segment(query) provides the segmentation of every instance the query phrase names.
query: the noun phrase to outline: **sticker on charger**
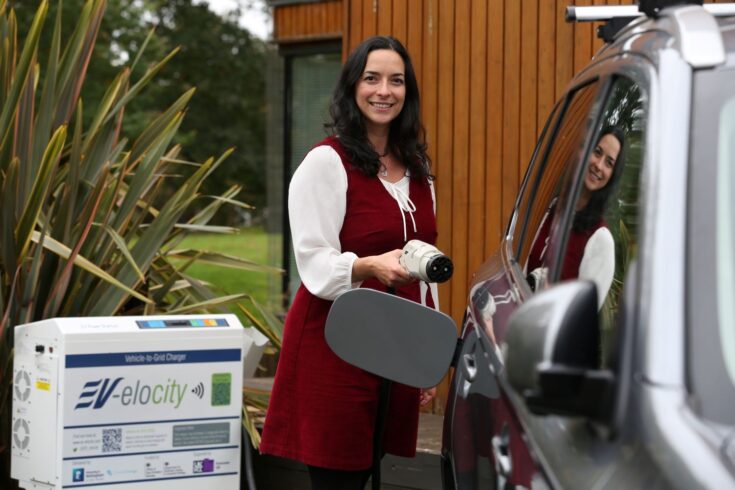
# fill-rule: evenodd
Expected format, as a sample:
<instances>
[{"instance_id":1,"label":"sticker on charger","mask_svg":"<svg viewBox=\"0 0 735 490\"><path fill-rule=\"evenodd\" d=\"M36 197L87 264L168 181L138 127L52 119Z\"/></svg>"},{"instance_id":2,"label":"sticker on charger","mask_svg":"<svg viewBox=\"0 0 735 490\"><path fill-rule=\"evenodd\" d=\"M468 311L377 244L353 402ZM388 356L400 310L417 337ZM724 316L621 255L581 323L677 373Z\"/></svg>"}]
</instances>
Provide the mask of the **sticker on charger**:
<instances>
[{"instance_id":1,"label":"sticker on charger","mask_svg":"<svg viewBox=\"0 0 735 490\"><path fill-rule=\"evenodd\" d=\"M51 384L50 379L44 378L38 378L36 381L36 386L37 390L50 391L51 387Z\"/></svg>"},{"instance_id":2,"label":"sticker on charger","mask_svg":"<svg viewBox=\"0 0 735 490\"><path fill-rule=\"evenodd\" d=\"M64 419L63 452L65 472L64 485L83 486L136 481L238 474L241 406L239 387L242 383L241 349L214 349L209 350L151 351L66 355L64 385L67 396L64 403ZM78 468L84 469L84 481L79 480L81 473Z\"/></svg>"}]
</instances>

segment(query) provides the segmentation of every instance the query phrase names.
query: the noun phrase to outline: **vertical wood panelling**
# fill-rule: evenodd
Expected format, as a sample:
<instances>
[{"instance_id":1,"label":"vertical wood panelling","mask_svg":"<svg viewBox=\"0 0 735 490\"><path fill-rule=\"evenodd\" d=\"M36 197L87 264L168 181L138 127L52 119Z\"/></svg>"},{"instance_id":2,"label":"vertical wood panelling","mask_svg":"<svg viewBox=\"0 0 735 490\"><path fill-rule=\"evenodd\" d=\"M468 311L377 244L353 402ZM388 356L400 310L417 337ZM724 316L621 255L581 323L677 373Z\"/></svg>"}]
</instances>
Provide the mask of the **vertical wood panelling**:
<instances>
[{"instance_id":1,"label":"vertical wood panelling","mask_svg":"<svg viewBox=\"0 0 735 490\"><path fill-rule=\"evenodd\" d=\"M422 57L422 70L417 72L417 76L421 78L421 98L422 104L421 108L422 118L425 126L429 155L432 161L432 173L437 176L439 171L437 162L438 124L437 93L438 63L438 33L437 28L438 0L426 0L424 11L424 26L422 40L422 51L418 53L412 53L412 60Z\"/></svg>"},{"instance_id":2,"label":"vertical wood panelling","mask_svg":"<svg viewBox=\"0 0 735 490\"><path fill-rule=\"evenodd\" d=\"M546 0L539 0L538 21L539 25L538 44L538 97L536 114L537 122L537 132L540 133L555 102L555 75L554 70L556 58L554 49L556 28L555 15L555 2Z\"/></svg>"},{"instance_id":3,"label":"vertical wood panelling","mask_svg":"<svg viewBox=\"0 0 735 490\"><path fill-rule=\"evenodd\" d=\"M426 131L426 141L429 146L429 156L432 161L431 171L436 176L440 178L439 158L436 151L439 146L438 136L439 132L438 87L439 65L439 34L437 29L439 12L438 0L425 0L423 9L424 17L423 41L421 53L411 53L412 59L421 58L421 71L417 73L421 80L421 113ZM446 284L441 284L439 288L439 296L442 301L446 302L445 298L449 298ZM437 200L441 198L442 193L436 188ZM436 401L435 406L439 406L440 401ZM442 396L447 393L439 391ZM440 235L440 241L444 237ZM448 311L445 307L442 311Z\"/></svg>"},{"instance_id":4,"label":"vertical wood panelling","mask_svg":"<svg viewBox=\"0 0 735 490\"><path fill-rule=\"evenodd\" d=\"M520 182L530 159L537 137L536 125L538 120L536 115L538 95L538 38L539 33L538 18L538 2L544 0L523 0L522 4L523 8L522 12L521 59L520 65L522 66L520 106L520 148L518 164L518 182Z\"/></svg>"},{"instance_id":5,"label":"vertical wood panelling","mask_svg":"<svg viewBox=\"0 0 735 490\"><path fill-rule=\"evenodd\" d=\"M520 94L521 72L520 56L521 34L521 2L510 1L505 4L504 61L503 73L504 81L504 109L502 142L503 148L502 154L501 209L501 217L505 221L510 217L519 181L518 172L519 164Z\"/></svg>"},{"instance_id":6,"label":"vertical wood panelling","mask_svg":"<svg viewBox=\"0 0 735 490\"><path fill-rule=\"evenodd\" d=\"M438 30L440 41L438 47L438 101L437 112L439 124L438 128L438 138L436 151L437 159L437 224L440 231L438 242L438 247L451 255L452 220L451 222L453 198L452 191L453 160L452 156L453 132L454 61L454 0L438 0L438 14L435 25ZM441 301L450 306L451 292L454 282L449 281L440 285ZM447 308L450 315L456 318L457 312ZM457 285L463 289L464 285Z\"/></svg>"},{"instance_id":7,"label":"vertical wood panelling","mask_svg":"<svg viewBox=\"0 0 735 490\"><path fill-rule=\"evenodd\" d=\"M344 0L350 3L349 14L349 21L350 31L348 43L346 43L348 47L348 53L352 51L364 38L362 30L363 0Z\"/></svg>"},{"instance_id":8,"label":"vertical wood panelling","mask_svg":"<svg viewBox=\"0 0 735 490\"><path fill-rule=\"evenodd\" d=\"M393 1L393 30L392 35L401 41L405 46L407 42L408 2L404 1Z\"/></svg>"},{"instance_id":9,"label":"vertical wood panelling","mask_svg":"<svg viewBox=\"0 0 735 490\"><path fill-rule=\"evenodd\" d=\"M379 0L378 7L378 35L392 35L392 6L393 0Z\"/></svg>"},{"instance_id":10,"label":"vertical wood panelling","mask_svg":"<svg viewBox=\"0 0 735 490\"><path fill-rule=\"evenodd\" d=\"M311 23L312 18L313 20L314 15L301 15L299 19L297 19L296 26L298 29L305 30L309 30L312 28ZM300 11L304 14L306 13L304 4L300 6Z\"/></svg>"},{"instance_id":11,"label":"vertical wood panelling","mask_svg":"<svg viewBox=\"0 0 735 490\"><path fill-rule=\"evenodd\" d=\"M565 8L568 4L567 0L556 0L556 40L555 44L556 52L555 81L555 99L557 99L563 92L573 75L574 29L572 25L565 22L564 18L565 12Z\"/></svg>"},{"instance_id":12,"label":"vertical wood panelling","mask_svg":"<svg viewBox=\"0 0 735 490\"><path fill-rule=\"evenodd\" d=\"M487 166L486 142L487 110L486 103L488 91L487 76L488 61L487 56L488 47L487 38L487 17L488 7L487 3L474 1L471 5L471 13L470 80L469 100L470 105L469 154L468 162L469 168L469 190L468 194L469 206L468 216L469 220L467 250L468 260L467 266L469 275L485 260L484 240L485 236L485 188L485 170Z\"/></svg>"},{"instance_id":13,"label":"vertical wood panelling","mask_svg":"<svg viewBox=\"0 0 735 490\"><path fill-rule=\"evenodd\" d=\"M312 40L331 39L338 39L343 36L342 30L344 25L343 10L343 0L331 0L327 2L312 4L298 4L279 7L273 12L273 38L280 43L307 42Z\"/></svg>"},{"instance_id":14,"label":"vertical wood panelling","mask_svg":"<svg viewBox=\"0 0 735 490\"><path fill-rule=\"evenodd\" d=\"M410 2L408 6L407 17L407 30L406 47L411 56L414 69L417 74L421 74L422 57L420 57L423 32L423 2ZM418 80L420 93L422 93L423 87L423 79L419 75Z\"/></svg>"},{"instance_id":15,"label":"vertical wood panelling","mask_svg":"<svg viewBox=\"0 0 735 490\"><path fill-rule=\"evenodd\" d=\"M362 38L364 39L377 34L377 0L363 1L363 23Z\"/></svg>"},{"instance_id":16,"label":"vertical wood panelling","mask_svg":"<svg viewBox=\"0 0 735 490\"><path fill-rule=\"evenodd\" d=\"M438 175L440 170L437 165L438 127L438 95L437 90L438 68L438 41L439 37L437 28L438 6L438 0L425 0L423 8L423 23L421 52L411 52L412 60L422 59L421 70L417 70L417 76L420 77L422 104L421 110L426 132L427 143L429 147L429 154L432 161L432 173ZM445 377L438 387L436 396L432 403L432 408L434 412L442 413L446 404L447 394L449 390L449 380ZM441 297L446 298L446 294Z\"/></svg>"},{"instance_id":17,"label":"vertical wood panelling","mask_svg":"<svg viewBox=\"0 0 735 490\"><path fill-rule=\"evenodd\" d=\"M488 56L487 79L488 91L487 162L485 186L485 197L486 227L484 249L486 253L494 251L502 235L505 219L502 215L502 191L499 184L502 180L502 162L503 140L502 136L504 121L504 79L503 75L504 59L503 41L505 37L504 27L505 7L505 0L489 0L487 21L488 29Z\"/></svg>"},{"instance_id":18,"label":"vertical wood panelling","mask_svg":"<svg viewBox=\"0 0 735 490\"><path fill-rule=\"evenodd\" d=\"M592 28L591 23L587 22L574 24L574 59L573 70L576 72L585 66L589 61L592 55ZM591 4L591 0L576 0L575 5L586 6Z\"/></svg>"},{"instance_id":19,"label":"vertical wood panelling","mask_svg":"<svg viewBox=\"0 0 735 490\"><path fill-rule=\"evenodd\" d=\"M326 2L311 4L298 4L281 7L274 9L274 27L273 35L275 41L281 43L308 42L313 40L338 39L346 35L343 29L347 16L342 14L349 5L343 5L343 0L331 0Z\"/></svg>"},{"instance_id":20,"label":"vertical wood panelling","mask_svg":"<svg viewBox=\"0 0 735 490\"><path fill-rule=\"evenodd\" d=\"M349 53L350 45L354 36L354 34L351 29L352 25L352 6L349 0L342 0L343 6L343 31L344 33L341 41L342 49L342 60L344 61L347 57Z\"/></svg>"},{"instance_id":21,"label":"vertical wood panelling","mask_svg":"<svg viewBox=\"0 0 735 490\"><path fill-rule=\"evenodd\" d=\"M451 256L456 267L453 278L457 285L467 284L468 264L468 214L469 198L468 193L469 161L469 109L471 101L470 83L470 30L467 22L471 17L470 0L455 0L455 47L454 80L453 149L452 196L452 215ZM457 287L451 292L451 311L461 311L466 303L465 287Z\"/></svg>"}]
</instances>

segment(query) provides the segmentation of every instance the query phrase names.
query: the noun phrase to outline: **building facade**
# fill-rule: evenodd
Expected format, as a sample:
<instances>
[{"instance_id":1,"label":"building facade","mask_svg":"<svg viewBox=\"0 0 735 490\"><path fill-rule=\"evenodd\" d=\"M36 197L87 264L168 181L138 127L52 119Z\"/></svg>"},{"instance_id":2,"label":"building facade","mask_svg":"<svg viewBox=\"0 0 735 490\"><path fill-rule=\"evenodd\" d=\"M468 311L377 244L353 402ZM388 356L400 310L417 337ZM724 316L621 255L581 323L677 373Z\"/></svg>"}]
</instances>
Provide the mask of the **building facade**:
<instances>
[{"instance_id":1,"label":"building facade","mask_svg":"<svg viewBox=\"0 0 735 490\"><path fill-rule=\"evenodd\" d=\"M269 85L271 96L269 143L269 207L274 239L273 260L290 271L286 283L274 285L274 294L286 290L286 300L299 283L290 255L284 209L287 181L307 150L322 137L328 101L343 60L356 45L371 35L392 35L406 45L414 63L421 93L422 111L437 188L438 248L451 257L456 268L452 280L440 286L441 309L460 323L466 306L470 274L497 248L512 211L515 197L538 137L557 98L576 71L584 66L603 42L596 36L597 23L566 24L564 16L567 5L608 5L631 4L633 0L267 0L273 11L275 47ZM440 387L433 411L442 412L448 387L446 380Z\"/></svg>"}]
</instances>

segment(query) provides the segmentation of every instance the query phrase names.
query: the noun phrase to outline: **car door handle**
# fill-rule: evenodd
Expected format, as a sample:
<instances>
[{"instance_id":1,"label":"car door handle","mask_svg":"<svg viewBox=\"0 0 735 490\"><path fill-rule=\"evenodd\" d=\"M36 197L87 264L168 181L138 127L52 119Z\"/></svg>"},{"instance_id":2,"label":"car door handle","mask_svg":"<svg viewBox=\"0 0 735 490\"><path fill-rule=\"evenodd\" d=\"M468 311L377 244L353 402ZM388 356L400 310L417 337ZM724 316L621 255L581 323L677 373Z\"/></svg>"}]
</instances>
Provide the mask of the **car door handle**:
<instances>
[{"instance_id":1,"label":"car door handle","mask_svg":"<svg viewBox=\"0 0 735 490\"><path fill-rule=\"evenodd\" d=\"M477 367L475 357L475 353L471 354L466 354L462 355L461 360L461 366L463 371L464 377L468 382L472 382L475 380L477 373Z\"/></svg>"},{"instance_id":2,"label":"car door handle","mask_svg":"<svg viewBox=\"0 0 735 490\"><path fill-rule=\"evenodd\" d=\"M509 478L512 471L512 461L509 444L510 441L508 428L507 424L503 424L500 434L493 436L491 443L496 463L498 473L504 477Z\"/></svg>"}]
</instances>

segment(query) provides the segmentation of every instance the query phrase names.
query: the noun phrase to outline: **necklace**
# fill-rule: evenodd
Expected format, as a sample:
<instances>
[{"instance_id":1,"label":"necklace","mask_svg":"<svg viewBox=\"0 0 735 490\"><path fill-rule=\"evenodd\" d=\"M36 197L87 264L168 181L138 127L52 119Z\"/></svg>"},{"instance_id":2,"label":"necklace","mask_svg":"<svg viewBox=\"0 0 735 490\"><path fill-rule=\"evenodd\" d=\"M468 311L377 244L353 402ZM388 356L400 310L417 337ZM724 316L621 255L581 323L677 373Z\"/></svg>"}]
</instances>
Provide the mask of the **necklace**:
<instances>
[{"instance_id":1,"label":"necklace","mask_svg":"<svg viewBox=\"0 0 735 490\"><path fill-rule=\"evenodd\" d=\"M387 177L388 175L388 169L384 162L383 163L383 158L387 157L389 152L390 151L386 149L385 153L382 154L378 153L379 158L380 162L379 174L383 177Z\"/></svg>"}]
</instances>

